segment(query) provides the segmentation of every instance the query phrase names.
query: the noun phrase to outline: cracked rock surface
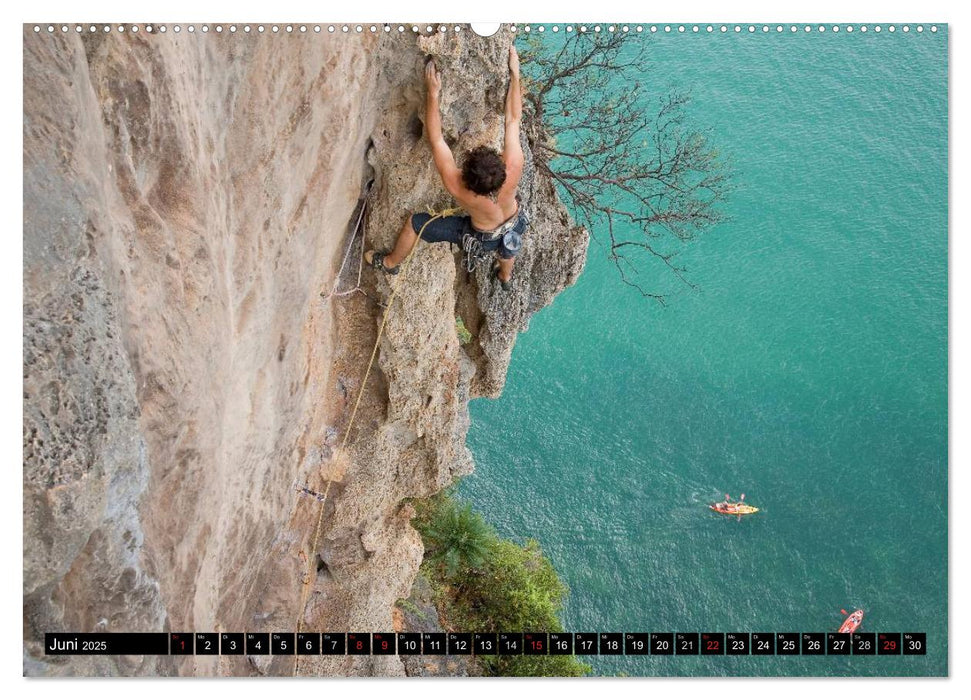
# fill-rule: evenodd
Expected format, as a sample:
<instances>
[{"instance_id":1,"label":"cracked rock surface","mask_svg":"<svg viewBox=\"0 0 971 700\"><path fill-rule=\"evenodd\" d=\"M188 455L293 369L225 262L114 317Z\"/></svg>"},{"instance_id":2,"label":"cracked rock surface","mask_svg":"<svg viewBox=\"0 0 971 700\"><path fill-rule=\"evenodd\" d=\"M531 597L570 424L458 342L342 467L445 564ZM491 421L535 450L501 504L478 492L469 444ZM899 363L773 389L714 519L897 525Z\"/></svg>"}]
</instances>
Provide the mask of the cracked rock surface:
<instances>
[{"instance_id":1,"label":"cracked rock surface","mask_svg":"<svg viewBox=\"0 0 971 700\"><path fill-rule=\"evenodd\" d=\"M201 631L392 630L394 602L409 596L423 552L407 499L431 495L474 468L465 443L469 398L500 393L516 336L583 269L588 235L570 221L548 180L530 176L522 191L531 219L510 292L501 292L483 268L468 276L448 246L421 244L406 273L390 279L364 269L359 293L323 298L329 290L355 287L360 247L352 238L366 184L374 181L359 229L370 247L388 247L410 211L450 206L423 139L423 62L435 56L443 75L444 131L456 152L501 139L508 37L383 35L258 37L239 34L38 34L24 27L24 591L24 673L35 675L290 675L294 661L279 657L46 657L42 650L43 632ZM399 657L303 657L298 672L309 675L404 675ZM344 452L340 450L392 285L400 286ZM454 325L459 314L473 339L461 346ZM343 276L337 274L349 243L352 250Z\"/></svg>"}]
</instances>

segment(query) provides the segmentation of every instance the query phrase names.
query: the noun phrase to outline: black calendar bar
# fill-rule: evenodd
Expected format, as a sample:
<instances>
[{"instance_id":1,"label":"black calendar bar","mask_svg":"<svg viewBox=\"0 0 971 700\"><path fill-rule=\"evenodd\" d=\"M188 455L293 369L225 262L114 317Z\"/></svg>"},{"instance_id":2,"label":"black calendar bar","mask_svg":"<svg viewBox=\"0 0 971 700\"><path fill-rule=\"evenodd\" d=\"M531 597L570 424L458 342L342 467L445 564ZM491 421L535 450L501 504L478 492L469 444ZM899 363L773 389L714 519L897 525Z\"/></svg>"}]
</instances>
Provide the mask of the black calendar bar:
<instances>
[{"instance_id":1,"label":"black calendar bar","mask_svg":"<svg viewBox=\"0 0 971 700\"><path fill-rule=\"evenodd\" d=\"M52 655L169 655L169 633L46 633L44 642L45 654Z\"/></svg>"},{"instance_id":2,"label":"black calendar bar","mask_svg":"<svg viewBox=\"0 0 971 700\"><path fill-rule=\"evenodd\" d=\"M457 632L365 633L251 633L174 632L170 633L45 633L44 643L46 655L294 655L476 655L579 655L676 656L720 655L733 656L762 655L879 657L925 655L927 651L927 634L922 632L866 632L850 634L811 632L706 632L702 633L666 632L535 632L463 633Z\"/></svg>"}]
</instances>

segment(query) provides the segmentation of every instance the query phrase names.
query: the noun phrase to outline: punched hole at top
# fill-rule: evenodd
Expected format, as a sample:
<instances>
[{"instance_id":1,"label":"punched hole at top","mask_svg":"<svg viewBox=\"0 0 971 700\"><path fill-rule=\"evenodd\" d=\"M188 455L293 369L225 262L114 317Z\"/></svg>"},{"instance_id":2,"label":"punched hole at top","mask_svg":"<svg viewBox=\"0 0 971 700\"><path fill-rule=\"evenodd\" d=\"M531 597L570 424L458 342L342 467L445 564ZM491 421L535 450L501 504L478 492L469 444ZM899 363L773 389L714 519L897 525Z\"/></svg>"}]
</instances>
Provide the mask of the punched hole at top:
<instances>
[{"instance_id":1,"label":"punched hole at top","mask_svg":"<svg viewBox=\"0 0 971 700\"><path fill-rule=\"evenodd\" d=\"M489 37L497 33L501 27L501 23L472 23L470 26L477 35L484 37Z\"/></svg>"}]
</instances>

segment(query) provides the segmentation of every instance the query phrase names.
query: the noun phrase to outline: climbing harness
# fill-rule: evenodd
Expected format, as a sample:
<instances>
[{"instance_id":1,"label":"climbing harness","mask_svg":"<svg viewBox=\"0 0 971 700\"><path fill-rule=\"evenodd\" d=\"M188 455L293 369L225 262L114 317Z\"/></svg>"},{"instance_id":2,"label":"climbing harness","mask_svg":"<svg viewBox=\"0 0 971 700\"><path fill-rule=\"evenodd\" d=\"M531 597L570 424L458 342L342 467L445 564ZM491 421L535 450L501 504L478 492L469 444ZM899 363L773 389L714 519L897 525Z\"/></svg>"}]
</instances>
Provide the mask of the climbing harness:
<instances>
[{"instance_id":1,"label":"climbing harness","mask_svg":"<svg viewBox=\"0 0 971 700\"><path fill-rule=\"evenodd\" d=\"M522 234L517 228L522 223L527 227L529 220L520 199L517 195L518 208L516 213L494 230L486 231L481 231L469 225L472 231L464 234L462 239L463 265L468 273L473 273L478 264L488 260L492 255L492 251L484 250L483 243L496 241L501 239L506 249L512 252L517 252L521 248Z\"/></svg>"},{"instance_id":2,"label":"climbing harness","mask_svg":"<svg viewBox=\"0 0 971 700\"><path fill-rule=\"evenodd\" d=\"M399 282L391 290L367 367L359 389L349 421L340 445L331 460L336 461L344 454L370 373L374 364L383 334L386 328L393 302L403 282ZM315 527L310 553L316 553L325 506L334 480L328 479L326 487L322 495L307 488L297 490L313 496L318 503L318 517ZM301 631L311 583L313 578L313 567L316 562L308 555L308 570L303 579L300 604L295 629L298 639ZM450 208L437 213L429 209L430 217L420 229L415 243L400 266L402 273L406 272L426 228L434 220L454 215L462 210L458 208ZM294 654L293 676L298 674L301 654ZM404 275L397 276L401 279Z\"/></svg>"},{"instance_id":3,"label":"climbing harness","mask_svg":"<svg viewBox=\"0 0 971 700\"><path fill-rule=\"evenodd\" d=\"M465 233L462 240L463 260L463 265L468 273L473 272L477 265L490 257L490 252L483 249L481 239L473 234Z\"/></svg>"}]
</instances>

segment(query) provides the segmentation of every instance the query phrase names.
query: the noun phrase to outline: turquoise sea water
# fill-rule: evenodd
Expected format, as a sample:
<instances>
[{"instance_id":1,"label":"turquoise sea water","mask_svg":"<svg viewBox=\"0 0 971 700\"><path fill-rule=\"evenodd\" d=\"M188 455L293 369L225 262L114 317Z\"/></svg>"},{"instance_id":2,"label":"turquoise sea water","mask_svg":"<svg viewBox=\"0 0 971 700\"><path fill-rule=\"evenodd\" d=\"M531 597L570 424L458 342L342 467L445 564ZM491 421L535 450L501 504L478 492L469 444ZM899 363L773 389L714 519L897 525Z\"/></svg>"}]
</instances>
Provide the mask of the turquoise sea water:
<instances>
[{"instance_id":1,"label":"turquoise sea water","mask_svg":"<svg viewBox=\"0 0 971 700\"><path fill-rule=\"evenodd\" d=\"M649 268L640 281L673 295L663 308L624 286L595 241L579 282L538 315L517 343L502 399L473 401L469 441L478 469L459 489L508 538L536 537L571 590L564 617L571 631L836 631L841 608L866 610L863 631L927 632L925 657L589 657L597 674L666 675L931 675L947 673L947 38L944 28L937 33L878 34L660 35L651 38L651 63L644 86L675 86L692 92L692 119L713 128L713 139L734 160L738 188L726 209L733 219L690 246L681 257L701 291L690 291L658 268ZM705 506L725 493L744 493L762 512L741 522L712 514Z\"/></svg>"}]
</instances>

